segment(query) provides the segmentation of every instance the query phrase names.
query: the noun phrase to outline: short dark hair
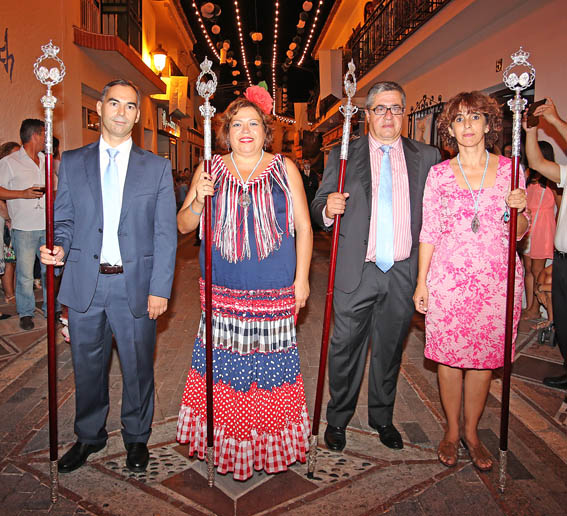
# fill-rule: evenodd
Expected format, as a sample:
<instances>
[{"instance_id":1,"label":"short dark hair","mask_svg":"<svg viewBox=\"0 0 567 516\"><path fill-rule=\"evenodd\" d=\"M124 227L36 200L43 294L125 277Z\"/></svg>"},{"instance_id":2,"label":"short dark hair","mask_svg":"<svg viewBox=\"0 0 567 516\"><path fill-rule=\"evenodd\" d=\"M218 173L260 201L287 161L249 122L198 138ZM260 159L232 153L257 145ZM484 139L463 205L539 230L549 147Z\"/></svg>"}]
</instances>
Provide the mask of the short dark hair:
<instances>
[{"instance_id":1,"label":"short dark hair","mask_svg":"<svg viewBox=\"0 0 567 516\"><path fill-rule=\"evenodd\" d=\"M229 137L230 125L237 112L244 108L249 107L253 108L258 114L262 123L265 133L264 146L268 146L272 143L273 137L273 133L271 123L271 116L264 113L257 104L253 103L244 97L239 97L230 103L224 112L221 117L221 126L217 138L217 142L220 147L224 149L229 149Z\"/></svg>"},{"instance_id":2,"label":"short dark hair","mask_svg":"<svg viewBox=\"0 0 567 516\"><path fill-rule=\"evenodd\" d=\"M404 90L401 85L395 82L391 81L382 81L373 85L367 94L365 106L367 110L368 109L372 108L372 105L374 97L379 94L386 91L396 91L401 94L403 107L405 108L406 104L406 95Z\"/></svg>"},{"instance_id":3,"label":"short dark hair","mask_svg":"<svg viewBox=\"0 0 567 516\"><path fill-rule=\"evenodd\" d=\"M19 143L15 142L6 142L0 145L0 159L2 159L21 147Z\"/></svg>"},{"instance_id":4,"label":"short dark hair","mask_svg":"<svg viewBox=\"0 0 567 516\"><path fill-rule=\"evenodd\" d=\"M140 108L141 99L141 95L139 90L137 86L132 82L128 80L124 79L116 79L106 84L103 89L101 94L100 101L104 102L109 89L113 87L118 85L131 87L136 93L137 99L137 107Z\"/></svg>"},{"instance_id":5,"label":"short dark hair","mask_svg":"<svg viewBox=\"0 0 567 516\"><path fill-rule=\"evenodd\" d=\"M45 128L45 124L42 120L36 119L24 119L20 127L20 139L23 145L29 142L34 134L41 134Z\"/></svg>"},{"instance_id":6,"label":"short dark hair","mask_svg":"<svg viewBox=\"0 0 567 516\"><path fill-rule=\"evenodd\" d=\"M485 136L485 147L490 148L497 142L502 126L502 113L497 101L488 95L478 91L462 92L448 100L438 120L438 132L443 142L452 150L458 150L458 146L456 138L449 133L449 129L461 109L471 113L476 112L484 115L489 130Z\"/></svg>"}]
</instances>

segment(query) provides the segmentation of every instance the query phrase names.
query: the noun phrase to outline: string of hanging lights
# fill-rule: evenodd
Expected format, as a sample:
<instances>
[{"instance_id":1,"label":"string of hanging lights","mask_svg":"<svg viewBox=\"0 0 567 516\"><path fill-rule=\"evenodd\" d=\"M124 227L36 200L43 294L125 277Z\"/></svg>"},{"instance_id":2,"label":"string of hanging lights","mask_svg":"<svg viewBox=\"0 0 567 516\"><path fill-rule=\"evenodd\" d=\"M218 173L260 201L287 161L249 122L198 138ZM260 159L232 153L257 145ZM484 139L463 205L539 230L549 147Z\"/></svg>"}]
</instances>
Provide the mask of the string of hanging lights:
<instances>
[{"instance_id":1,"label":"string of hanging lights","mask_svg":"<svg viewBox=\"0 0 567 516\"><path fill-rule=\"evenodd\" d=\"M220 56L208 33L198 8L196 2L193 0L192 3L196 15L203 34L211 50L219 62L221 60Z\"/></svg>"},{"instance_id":2,"label":"string of hanging lights","mask_svg":"<svg viewBox=\"0 0 567 516\"><path fill-rule=\"evenodd\" d=\"M243 35L241 20L240 16L240 12L238 0L234 0L234 3L236 16L238 32L244 69L250 86L252 82L248 66L248 62L246 56Z\"/></svg>"},{"instance_id":3,"label":"string of hanging lights","mask_svg":"<svg viewBox=\"0 0 567 516\"><path fill-rule=\"evenodd\" d=\"M274 115L274 116L278 121L289 124L295 124L296 122L296 120L291 118L275 114Z\"/></svg>"},{"instance_id":4,"label":"string of hanging lights","mask_svg":"<svg viewBox=\"0 0 567 516\"><path fill-rule=\"evenodd\" d=\"M319 0L318 6L314 17L310 32L300 59L298 62L298 66L301 66L306 56L312 40L319 16L324 0Z\"/></svg>"}]
</instances>

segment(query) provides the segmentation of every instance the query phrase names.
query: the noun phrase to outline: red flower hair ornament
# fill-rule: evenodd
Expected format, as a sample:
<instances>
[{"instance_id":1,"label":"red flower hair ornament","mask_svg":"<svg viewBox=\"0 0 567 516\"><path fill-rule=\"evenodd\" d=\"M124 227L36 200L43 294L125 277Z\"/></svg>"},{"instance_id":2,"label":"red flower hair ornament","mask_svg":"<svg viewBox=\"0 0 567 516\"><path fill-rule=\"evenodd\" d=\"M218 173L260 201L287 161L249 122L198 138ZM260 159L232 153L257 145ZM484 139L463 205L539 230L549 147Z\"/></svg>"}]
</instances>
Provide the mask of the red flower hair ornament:
<instances>
[{"instance_id":1,"label":"red flower hair ornament","mask_svg":"<svg viewBox=\"0 0 567 516\"><path fill-rule=\"evenodd\" d=\"M267 90L262 87L257 85L249 86L244 93L245 98L259 107L261 111L267 115L271 114L273 103L272 97L270 95Z\"/></svg>"}]
</instances>

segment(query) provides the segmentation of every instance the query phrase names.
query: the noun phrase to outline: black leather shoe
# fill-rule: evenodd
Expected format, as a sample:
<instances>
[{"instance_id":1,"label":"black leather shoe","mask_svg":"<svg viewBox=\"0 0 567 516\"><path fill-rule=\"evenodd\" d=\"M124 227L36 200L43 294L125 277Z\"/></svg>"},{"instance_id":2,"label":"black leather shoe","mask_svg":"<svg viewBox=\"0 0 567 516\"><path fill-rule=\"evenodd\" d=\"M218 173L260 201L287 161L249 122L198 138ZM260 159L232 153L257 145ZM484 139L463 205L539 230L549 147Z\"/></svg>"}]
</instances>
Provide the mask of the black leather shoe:
<instances>
[{"instance_id":1,"label":"black leather shoe","mask_svg":"<svg viewBox=\"0 0 567 516\"><path fill-rule=\"evenodd\" d=\"M392 423L389 425L379 425L374 427L379 434L380 441L389 448L394 449L403 449L403 443L402 438L399 432Z\"/></svg>"},{"instance_id":2,"label":"black leather shoe","mask_svg":"<svg viewBox=\"0 0 567 516\"><path fill-rule=\"evenodd\" d=\"M146 443L138 443L129 443L126 445L127 453L126 465L131 471L136 472L142 472L146 470L149 460L149 452Z\"/></svg>"},{"instance_id":3,"label":"black leather shoe","mask_svg":"<svg viewBox=\"0 0 567 516\"><path fill-rule=\"evenodd\" d=\"M567 374L554 377L547 377L543 379L543 384L547 386L559 389L567 389Z\"/></svg>"},{"instance_id":4,"label":"black leather shoe","mask_svg":"<svg viewBox=\"0 0 567 516\"><path fill-rule=\"evenodd\" d=\"M67 473L75 470L82 466L85 463L88 456L101 450L106 446L106 443L100 444L87 444L79 442L76 442L61 458L58 463L58 471L61 473Z\"/></svg>"},{"instance_id":5,"label":"black leather shoe","mask_svg":"<svg viewBox=\"0 0 567 516\"><path fill-rule=\"evenodd\" d=\"M335 427L331 425L327 425L324 436L324 440L327 446L330 450L337 451L342 451L346 444L345 428L339 427Z\"/></svg>"},{"instance_id":6,"label":"black leather shoe","mask_svg":"<svg viewBox=\"0 0 567 516\"><path fill-rule=\"evenodd\" d=\"M20 323L19 321L20 328L27 331L33 329L35 325L34 326L33 318L30 316L24 316L20 318Z\"/></svg>"}]
</instances>

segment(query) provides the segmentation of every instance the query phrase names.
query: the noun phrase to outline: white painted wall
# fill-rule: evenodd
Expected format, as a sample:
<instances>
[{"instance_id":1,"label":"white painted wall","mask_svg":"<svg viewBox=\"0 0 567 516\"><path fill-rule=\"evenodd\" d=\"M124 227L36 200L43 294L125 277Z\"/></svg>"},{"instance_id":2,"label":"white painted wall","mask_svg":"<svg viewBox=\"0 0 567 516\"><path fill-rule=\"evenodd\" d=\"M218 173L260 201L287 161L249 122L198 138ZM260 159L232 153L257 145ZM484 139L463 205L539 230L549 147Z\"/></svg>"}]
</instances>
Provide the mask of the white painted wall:
<instances>
[{"instance_id":1,"label":"white painted wall","mask_svg":"<svg viewBox=\"0 0 567 516\"><path fill-rule=\"evenodd\" d=\"M535 98L552 97L562 118L567 120L567 70L565 52L567 48L567 3L563 0L554 0L546 2L532 1L521 3L518 8L507 16L500 18L492 25L486 26L482 32L462 42L460 51L457 55L436 64L408 82L401 80L407 93L408 106L412 105L425 94L434 96L443 95L444 101L461 91L484 90L502 84L502 72L496 72L496 60L503 59L504 69L511 61L510 55L521 46L530 53L530 61L536 69ZM562 163L567 163L565 152L567 145L547 124L544 130L540 130L540 139L550 140L556 150L556 159Z\"/></svg>"}]
</instances>

